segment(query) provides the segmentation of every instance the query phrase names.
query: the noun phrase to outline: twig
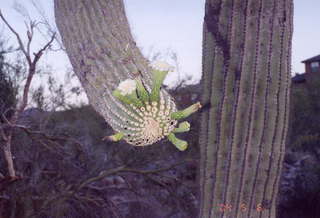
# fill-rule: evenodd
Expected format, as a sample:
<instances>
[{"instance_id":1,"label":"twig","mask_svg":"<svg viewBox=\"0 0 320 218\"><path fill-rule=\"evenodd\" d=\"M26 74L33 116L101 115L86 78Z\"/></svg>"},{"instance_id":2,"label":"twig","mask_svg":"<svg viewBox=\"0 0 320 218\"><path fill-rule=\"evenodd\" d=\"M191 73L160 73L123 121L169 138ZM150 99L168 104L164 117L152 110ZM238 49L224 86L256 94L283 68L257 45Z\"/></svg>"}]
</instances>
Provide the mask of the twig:
<instances>
[{"instance_id":1,"label":"twig","mask_svg":"<svg viewBox=\"0 0 320 218\"><path fill-rule=\"evenodd\" d=\"M45 133L41 131L33 131L29 128L25 126L21 125L13 125L10 127L14 127L22 129L24 131L29 135L40 135L45 138L52 141L62 140L63 141L72 141L80 147L80 148L84 146L79 141L75 139L70 137L54 136L48 135Z\"/></svg>"},{"instance_id":2,"label":"twig","mask_svg":"<svg viewBox=\"0 0 320 218\"><path fill-rule=\"evenodd\" d=\"M63 146L59 144L61 143L55 143L55 141L71 141L75 143L73 144L76 144L78 148L78 150L82 152L82 149L83 145L77 140L71 137L61 137L48 135L45 133L41 131L34 131L27 127L26 126L8 123L9 124L4 124L0 125L0 130L2 130L6 128L18 128L22 130L33 140L37 141L47 149L56 153L62 157L65 156L60 152L57 151L59 150L53 150L49 145L40 140L33 136L35 135L39 135L49 141L59 146Z\"/></svg>"},{"instance_id":3,"label":"twig","mask_svg":"<svg viewBox=\"0 0 320 218\"><path fill-rule=\"evenodd\" d=\"M31 64L31 60L29 55L28 55L27 51L26 51L22 41L19 34L14 30L14 29L7 21L4 17L0 9L0 17L6 25L10 30L16 37L19 44L19 49L23 52L26 57L28 57L30 58L27 58L28 63Z\"/></svg>"},{"instance_id":4,"label":"twig","mask_svg":"<svg viewBox=\"0 0 320 218\"><path fill-rule=\"evenodd\" d=\"M102 206L101 202L100 204L99 201L102 202L103 202L103 199L99 198L95 197L97 198L86 196L81 196L77 194L76 193L75 197L77 200L82 201L82 200L95 204L97 206Z\"/></svg>"},{"instance_id":5,"label":"twig","mask_svg":"<svg viewBox=\"0 0 320 218\"><path fill-rule=\"evenodd\" d=\"M124 165L111 169L100 172L99 175L85 180L78 185L76 186L68 185L67 188L60 193L46 200L42 207L41 207L37 213L41 213L41 211L45 210L51 203L59 201L60 203L72 197L76 197L77 193L81 191L81 189L82 189L92 183L100 180L108 176L118 173L123 173L125 172L141 174L150 177L147 175L151 174L155 174L161 172L167 171L174 168L175 167L184 164L188 161L195 161L190 159L185 160L185 161L174 164L170 166L154 170L140 170L136 169L128 168Z\"/></svg>"},{"instance_id":6,"label":"twig","mask_svg":"<svg viewBox=\"0 0 320 218\"><path fill-rule=\"evenodd\" d=\"M8 139L4 131L4 129L1 125L0 127L0 130L1 136L5 142L6 141L8 140Z\"/></svg>"},{"instance_id":7,"label":"twig","mask_svg":"<svg viewBox=\"0 0 320 218\"><path fill-rule=\"evenodd\" d=\"M55 34L53 34L50 41L44 46L36 53L34 53L34 57L35 56L31 63L29 65L29 69L27 79L24 88L23 93L22 102L20 106L17 111L19 114L24 110L27 105L28 101L28 95L31 83L32 80L34 75L36 72L36 65L43 53L52 43L55 37ZM28 58L27 56L26 58ZM30 59L30 56L29 57Z\"/></svg>"},{"instance_id":8,"label":"twig","mask_svg":"<svg viewBox=\"0 0 320 218\"><path fill-rule=\"evenodd\" d=\"M173 169L173 168L186 163L186 161L182 161L184 162L180 162L167 167L162 168L154 170L140 170L131 168L127 168L126 165L123 165L119 167L110 170L104 171L102 171L98 176L90 178L86 180L81 183L76 187L76 191L80 190L81 189L85 186L91 183L99 180L107 176L112 175L116 173L125 173L123 172L135 173L144 175L145 174L154 174L166 171Z\"/></svg>"}]
</instances>

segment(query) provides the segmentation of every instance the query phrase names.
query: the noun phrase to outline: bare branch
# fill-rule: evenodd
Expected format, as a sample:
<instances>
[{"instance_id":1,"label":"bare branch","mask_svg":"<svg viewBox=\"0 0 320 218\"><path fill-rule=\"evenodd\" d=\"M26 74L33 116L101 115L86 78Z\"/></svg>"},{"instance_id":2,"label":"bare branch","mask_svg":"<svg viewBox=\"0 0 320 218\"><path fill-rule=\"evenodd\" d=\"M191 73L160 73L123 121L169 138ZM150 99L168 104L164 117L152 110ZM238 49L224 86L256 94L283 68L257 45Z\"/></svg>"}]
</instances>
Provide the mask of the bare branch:
<instances>
[{"instance_id":1,"label":"bare branch","mask_svg":"<svg viewBox=\"0 0 320 218\"><path fill-rule=\"evenodd\" d=\"M32 21L30 21L29 27L28 24L26 24L27 30L28 43L27 44L27 53L30 57L30 48L33 37L34 31L34 26Z\"/></svg>"},{"instance_id":2,"label":"bare branch","mask_svg":"<svg viewBox=\"0 0 320 218\"><path fill-rule=\"evenodd\" d=\"M68 185L65 190L58 194L45 201L41 208L38 212L45 210L48 206L54 202L58 201L58 200L62 202L73 197L77 199L79 195L78 194L81 189L89 185L94 182L98 181L108 176L113 175L119 173L129 172L130 173L135 173L144 175L150 179L154 179L150 177L149 178L149 174L154 174L170 170L189 161L193 161L195 160L188 159L187 160L172 165L167 167L161 168L154 170L140 170L136 169L128 168L124 165L111 169L100 172L99 176L93 177L92 177L82 182L78 185L76 185L78 186ZM159 183L161 183L159 184L166 186L158 181L154 181Z\"/></svg>"},{"instance_id":3,"label":"bare branch","mask_svg":"<svg viewBox=\"0 0 320 218\"><path fill-rule=\"evenodd\" d=\"M0 126L0 132L1 136L5 142L6 141L8 140L8 139L6 135L2 126Z\"/></svg>"},{"instance_id":4,"label":"bare branch","mask_svg":"<svg viewBox=\"0 0 320 218\"><path fill-rule=\"evenodd\" d=\"M15 109L11 107L9 108L8 108L3 112L1 116L2 116L2 118L7 124L11 125L11 123L7 118L6 114L11 110L13 110L14 112Z\"/></svg>"},{"instance_id":5,"label":"bare branch","mask_svg":"<svg viewBox=\"0 0 320 218\"><path fill-rule=\"evenodd\" d=\"M44 10L42 6L38 1L36 2L33 0L31 0L31 3L41 17L41 21L39 23L45 26L47 31L47 33L46 34L42 32L43 31L39 28L36 29L41 33L43 37L47 37L45 36L48 35L50 36L57 32L58 32L56 27L54 23L50 23L48 18L46 15ZM57 36L55 38L56 43L57 43L58 47L57 49L49 48L53 51L61 51L59 50L65 51L65 48L61 40L61 38L58 33Z\"/></svg>"},{"instance_id":6,"label":"bare branch","mask_svg":"<svg viewBox=\"0 0 320 218\"><path fill-rule=\"evenodd\" d=\"M81 148L83 145L77 140L73 138L69 137L65 137L59 136L60 137L54 136L52 136L45 133L41 131L33 131L29 128L25 126L21 125L11 125L11 127L13 127L21 129L29 135L39 135L43 137L48 140L55 141L61 140L62 141L71 141L78 145Z\"/></svg>"},{"instance_id":7,"label":"bare branch","mask_svg":"<svg viewBox=\"0 0 320 218\"><path fill-rule=\"evenodd\" d=\"M25 109L28 103L28 96L32 80L36 71L36 64L40 59L44 52L46 50L50 47L53 42L55 38L55 33L52 34L51 38L38 52L34 53L34 58L31 57L31 50L30 50L32 39L33 39L34 29L38 24L34 21L30 21L28 26L27 24L27 36L28 40L27 42L27 46L25 47L19 34L15 30L7 21L0 10L0 17L5 24L16 37L19 45L19 49L23 52L28 64L28 71L26 81L24 85L23 93L21 103L16 109L13 116L8 121L4 115L4 119L10 128L8 132L3 131L3 124L1 127L1 132L2 136L5 140L5 145L4 143L3 149L8 167L9 174L11 178L16 179L16 175L13 163L13 157L11 149L12 138L13 134L13 128L16 124L19 116ZM18 127L23 129L26 131L30 131L26 127L22 127Z\"/></svg>"},{"instance_id":8,"label":"bare branch","mask_svg":"<svg viewBox=\"0 0 320 218\"><path fill-rule=\"evenodd\" d=\"M35 59L33 61L34 64L36 64L42 55L44 51L48 49L52 44L56 36L56 32L55 34L54 32L47 44L45 44L45 46L36 53L34 53L35 57Z\"/></svg>"},{"instance_id":9,"label":"bare branch","mask_svg":"<svg viewBox=\"0 0 320 218\"><path fill-rule=\"evenodd\" d=\"M45 50L51 45L54 40L55 36L55 34L53 34L49 42L44 46L36 53L34 53L35 57L29 66L29 70L23 93L22 102L19 108L18 109L18 113L17 115L23 111L27 105L28 101L28 95L31 83L31 82L36 71L36 65Z\"/></svg>"},{"instance_id":10,"label":"bare branch","mask_svg":"<svg viewBox=\"0 0 320 218\"><path fill-rule=\"evenodd\" d=\"M20 36L14 29L7 21L4 17L0 9L0 17L6 25L10 30L16 37L19 44L19 47L21 51L22 51L26 58L29 64L31 64L31 60L30 56L27 52L23 43Z\"/></svg>"},{"instance_id":11,"label":"bare branch","mask_svg":"<svg viewBox=\"0 0 320 218\"><path fill-rule=\"evenodd\" d=\"M154 174L166 171L173 169L173 168L186 163L188 161L192 161L190 160L185 160L185 161L174 164L167 167L161 168L154 170L142 170L130 168L128 168L124 165L110 170L104 171L101 172L98 176L90 178L81 183L76 189L76 190L80 190L81 189L85 186L91 183L99 180L107 176L117 173L121 173L125 172L141 174L143 175L150 174Z\"/></svg>"}]
</instances>

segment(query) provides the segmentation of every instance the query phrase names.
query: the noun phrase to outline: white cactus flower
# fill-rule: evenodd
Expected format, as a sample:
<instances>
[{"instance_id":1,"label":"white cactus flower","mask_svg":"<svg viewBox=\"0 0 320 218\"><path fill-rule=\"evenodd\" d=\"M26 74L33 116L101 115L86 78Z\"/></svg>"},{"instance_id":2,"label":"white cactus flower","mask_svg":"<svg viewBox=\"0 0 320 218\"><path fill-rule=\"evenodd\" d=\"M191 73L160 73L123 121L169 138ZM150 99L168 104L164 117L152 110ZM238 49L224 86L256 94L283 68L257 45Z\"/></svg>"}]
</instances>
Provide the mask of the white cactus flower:
<instances>
[{"instance_id":1,"label":"white cactus flower","mask_svg":"<svg viewBox=\"0 0 320 218\"><path fill-rule=\"evenodd\" d=\"M167 63L168 62L162 61L156 61L152 63L151 62L151 67L156 70L161 71L167 71L169 72L174 70L174 67Z\"/></svg>"},{"instance_id":2,"label":"white cactus flower","mask_svg":"<svg viewBox=\"0 0 320 218\"><path fill-rule=\"evenodd\" d=\"M136 90L136 81L131 79L127 79L123 81L119 84L117 89L119 90L121 94L125 96L125 95L130 94L134 91Z\"/></svg>"},{"instance_id":3,"label":"white cactus flower","mask_svg":"<svg viewBox=\"0 0 320 218\"><path fill-rule=\"evenodd\" d=\"M148 91L141 80L136 78L135 80L127 79L121 82L117 88L112 94L123 103L118 107L122 109L121 115L114 111L115 119L112 119L116 132L115 134L104 138L115 142L122 139L135 146L144 146L153 144L165 137L177 147L180 151L184 151L188 145L186 141L176 138L175 133L180 133L190 131L190 125L187 121L180 123L177 128L178 121L187 117L201 108L201 104L198 102L182 110L177 111L175 103L169 96L163 95L160 92L162 83L169 71L173 70L173 67L167 63L162 61L157 61L152 64L153 70L152 87L150 91Z\"/></svg>"}]
</instances>

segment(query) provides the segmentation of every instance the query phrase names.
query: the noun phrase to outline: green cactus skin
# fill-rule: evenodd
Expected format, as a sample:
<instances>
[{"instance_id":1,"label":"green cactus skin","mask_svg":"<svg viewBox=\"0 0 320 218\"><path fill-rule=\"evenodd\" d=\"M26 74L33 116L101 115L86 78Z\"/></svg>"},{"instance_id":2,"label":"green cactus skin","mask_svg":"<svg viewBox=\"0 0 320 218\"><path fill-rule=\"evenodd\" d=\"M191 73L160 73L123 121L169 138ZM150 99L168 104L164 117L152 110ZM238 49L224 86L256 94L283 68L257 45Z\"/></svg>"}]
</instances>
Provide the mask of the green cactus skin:
<instances>
[{"instance_id":1,"label":"green cactus skin","mask_svg":"<svg viewBox=\"0 0 320 218\"><path fill-rule=\"evenodd\" d=\"M201 128L199 140L201 152L200 171L200 209L199 218L276 218L276 199L284 154L288 120L290 79L293 0L225 0L206 0L203 39L203 78L201 82L203 87L202 104L209 105L209 109L205 110L201 114Z\"/></svg>"}]
</instances>

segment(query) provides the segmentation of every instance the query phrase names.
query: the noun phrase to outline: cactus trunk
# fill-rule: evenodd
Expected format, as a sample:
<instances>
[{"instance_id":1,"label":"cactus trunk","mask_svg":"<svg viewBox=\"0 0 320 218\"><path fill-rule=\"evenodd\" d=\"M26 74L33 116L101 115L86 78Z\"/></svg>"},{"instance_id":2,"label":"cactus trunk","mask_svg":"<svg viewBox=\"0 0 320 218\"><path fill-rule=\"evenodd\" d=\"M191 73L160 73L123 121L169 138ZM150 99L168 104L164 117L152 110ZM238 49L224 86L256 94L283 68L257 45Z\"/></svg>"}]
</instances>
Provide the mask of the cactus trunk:
<instances>
[{"instance_id":1,"label":"cactus trunk","mask_svg":"<svg viewBox=\"0 0 320 218\"><path fill-rule=\"evenodd\" d=\"M199 141L201 149L200 176L200 217L211 218L219 218L226 217L230 218L247 217L272 218L276 217L276 199L284 154L288 121L291 62L291 49L293 4L293 0L206 0L203 39L203 77L202 81L203 89L202 103L207 110L203 111L201 119L201 128Z\"/></svg>"}]
</instances>

